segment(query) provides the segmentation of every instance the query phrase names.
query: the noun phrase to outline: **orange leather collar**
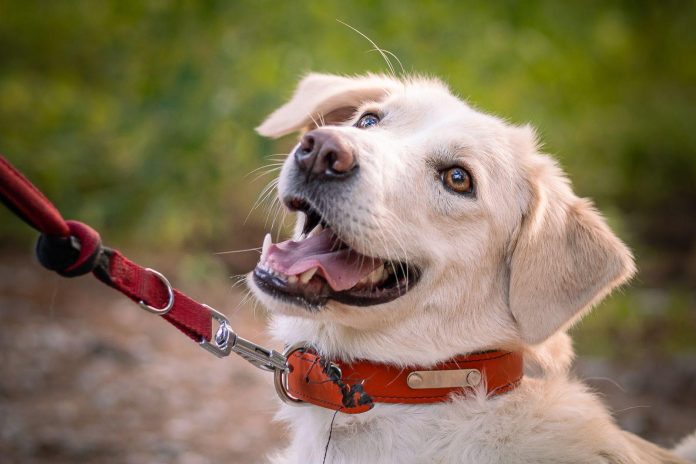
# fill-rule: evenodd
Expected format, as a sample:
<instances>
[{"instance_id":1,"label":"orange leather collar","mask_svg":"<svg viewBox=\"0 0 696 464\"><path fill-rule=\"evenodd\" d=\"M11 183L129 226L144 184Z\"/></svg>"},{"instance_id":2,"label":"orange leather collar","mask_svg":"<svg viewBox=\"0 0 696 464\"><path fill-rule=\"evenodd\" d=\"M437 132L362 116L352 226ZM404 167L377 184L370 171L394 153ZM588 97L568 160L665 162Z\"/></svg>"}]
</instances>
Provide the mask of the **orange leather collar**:
<instances>
[{"instance_id":1,"label":"orange leather collar","mask_svg":"<svg viewBox=\"0 0 696 464\"><path fill-rule=\"evenodd\" d=\"M446 402L453 393L465 394L473 391L476 385L483 383L489 395L498 395L511 390L518 386L523 376L523 359L520 352L493 351L457 357L432 367L418 367L401 368L391 365L367 361L345 362L328 360L309 348L302 348L288 354L289 371L285 387L289 395L298 400L326 408L352 414L368 411L377 403L420 404ZM451 386L451 380L457 378L470 380ZM442 378L450 381L448 386L440 387ZM437 388L427 388L436 384Z\"/></svg>"}]
</instances>

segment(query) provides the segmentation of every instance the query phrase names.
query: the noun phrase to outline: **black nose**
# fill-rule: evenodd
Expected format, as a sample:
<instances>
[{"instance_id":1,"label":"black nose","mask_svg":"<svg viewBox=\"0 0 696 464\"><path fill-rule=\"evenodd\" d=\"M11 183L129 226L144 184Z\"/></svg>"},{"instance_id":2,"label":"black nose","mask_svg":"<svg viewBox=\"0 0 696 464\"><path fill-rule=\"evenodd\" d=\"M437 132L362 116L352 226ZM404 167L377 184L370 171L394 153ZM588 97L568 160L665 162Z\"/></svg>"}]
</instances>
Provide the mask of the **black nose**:
<instances>
[{"instance_id":1,"label":"black nose","mask_svg":"<svg viewBox=\"0 0 696 464\"><path fill-rule=\"evenodd\" d=\"M316 129L305 134L302 138L298 147L293 154L300 170L307 174L307 179L324 180L349 177L354 171L357 166L356 158L351 147L339 133L325 129Z\"/></svg>"}]
</instances>

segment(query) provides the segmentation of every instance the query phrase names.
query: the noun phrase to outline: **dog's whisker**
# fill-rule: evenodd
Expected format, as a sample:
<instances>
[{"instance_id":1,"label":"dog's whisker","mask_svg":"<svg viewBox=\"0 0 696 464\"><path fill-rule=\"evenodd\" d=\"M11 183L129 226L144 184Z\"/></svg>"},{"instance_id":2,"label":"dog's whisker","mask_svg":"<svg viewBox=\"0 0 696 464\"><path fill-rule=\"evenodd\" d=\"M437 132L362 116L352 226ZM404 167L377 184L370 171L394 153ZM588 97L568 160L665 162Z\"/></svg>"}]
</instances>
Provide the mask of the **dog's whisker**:
<instances>
[{"instance_id":1,"label":"dog's whisker","mask_svg":"<svg viewBox=\"0 0 696 464\"><path fill-rule=\"evenodd\" d=\"M274 222L277 215L279 211L279 206L275 201L271 201L269 205L265 208L264 223L264 229L268 229L270 233L273 233L273 227L268 227L269 221Z\"/></svg>"},{"instance_id":2,"label":"dog's whisker","mask_svg":"<svg viewBox=\"0 0 696 464\"><path fill-rule=\"evenodd\" d=\"M258 174L251 182L255 182L261 178L270 174L273 174L281 170L284 163L280 163L276 166L268 169Z\"/></svg>"},{"instance_id":3,"label":"dog's whisker","mask_svg":"<svg viewBox=\"0 0 696 464\"><path fill-rule=\"evenodd\" d=\"M401 61L396 54L386 49L382 49L383 52L386 53L394 58L398 63L401 70L402 74L406 74L404 67Z\"/></svg>"},{"instance_id":4,"label":"dog's whisker","mask_svg":"<svg viewBox=\"0 0 696 464\"><path fill-rule=\"evenodd\" d=\"M275 189L280 179L272 179L267 185L260 194L255 207L258 207L260 203L262 203L272 196Z\"/></svg>"},{"instance_id":5,"label":"dog's whisker","mask_svg":"<svg viewBox=\"0 0 696 464\"><path fill-rule=\"evenodd\" d=\"M360 31L354 27L338 19L337 20L338 22L351 29L365 39L373 46L375 50L379 52L382 57L385 61L392 76L396 76L395 70L391 62L388 57L380 47L371 39L365 34Z\"/></svg>"},{"instance_id":6,"label":"dog's whisker","mask_svg":"<svg viewBox=\"0 0 696 464\"><path fill-rule=\"evenodd\" d=\"M235 311L239 310L241 307L245 306L248 301L253 298L254 298L254 296L250 289L247 289L244 296L243 297L240 301L235 309Z\"/></svg>"},{"instance_id":7,"label":"dog's whisker","mask_svg":"<svg viewBox=\"0 0 696 464\"><path fill-rule=\"evenodd\" d=\"M280 160L267 164L265 164L256 168L244 175L245 180L246 179L251 175L259 171L272 166L282 165L283 164Z\"/></svg>"},{"instance_id":8,"label":"dog's whisker","mask_svg":"<svg viewBox=\"0 0 696 464\"><path fill-rule=\"evenodd\" d=\"M388 245L387 239L381 227L378 229L382 242L385 244L384 247L387 253L388 263L392 270L392 272L395 276L398 275L396 268L395 260L391 257L391 249ZM406 279L408 279L408 274L403 272L403 267L400 263L402 263L399 261L399 265L402 269L402 273L406 276ZM398 294L401 296L401 288L397 287Z\"/></svg>"},{"instance_id":9,"label":"dog's whisker","mask_svg":"<svg viewBox=\"0 0 696 464\"><path fill-rule=\"evenodd\" d=\"M284 234L284 227L285 219L287 212L282 206L283 205L278 205L276 209L276 213L274 214L274 218L270 229L271 231L275 230L275 240L279 241L281 236ZM277 225L275 224L277 220Z\"/></svg>"},{"instance_id":10,"label":"dog's whisker","mask_svg":"<svg viewBox=\"0 0 696 464\"><path fill-rule=\"evenodd\" d=\"M257 317L257 313L259 308L260 303L258 299L257 298L253 298L252 309L252 315L255 319Z\"/></svg>"},{"instance_id":11,"label":"dog's whisker","mask_svg":"<svg viewBox=\"0 0 696 464\"><path fill-rule=\"evenodd\" d=\"M311 119L314 125L314 126L318 128L323 126L323 124L320 124L311 113L308 113L309 118ZM317 115L320 117L320 122L321 120L321 115Z\"/></svg>"},{"instance_id":12,"label":"dog's whisker","mask_svg":"<svg viewBox=\"0 0 696 464\"><path fill-rule=\"evenodd\" d=\"M587 377L583 379L586 380L600 380L605 381L610 383L616 387L620 390L625 393L626 392L625 388L620 385L617 381L608 377Z\"/></svg>"},{"instance_id":13,"label":"dog's whisker","mask_svg":"<svg viewBox=\"0 0 696 464\"><path fill-rule=\"evenodd\" d=\"M239 275L233 276L232 275L231 280L235 281L233 283L230 287L230 289L233 289L237 287L246 283L247 278L247 274L241 274Z\"/></svg>"},{"instance_id":14,"label":"dog's whisker","mask_svg":"<svg viewBox=\"0 0 696 464\"><path fill-rule=\"evenodd\" d=\"M648 409L652 407L651 405L636 405L613 411L615 415L616 414L617 414L631 410L638 409Z\"/></svg>"},{"instance_id":15,"label":"dog's whisker","mask_svg":"<svg viewBox=\"0 0 696 464\"><path fill-rule=\"evenodd\" d=\"M273 231L275 227L276 221L278 217L283 210L282 204L277 200L274 207L273 219L271 225L270 230ZM282 224L284 217L284 213L283 215L276 233L276 241L282 232Z\"/></svg>"},{"instance_id":16,"label":"dog's whisker","mask_svg":"<svg viewBox=\"0 0 696 464\"><path fill-rule=\"evenodd\" d=\"M387 227L378 227L379 232L384 237L384 241L388 243L394 243L401 249L401 253L404 257L408 256L405 247L401 241L391 230L402 230L401 227L405 227L399 218L392 214L391 214L383 219L385 223L389 224ZM403 259L398 259L398 263L401 273L405 278L406 286L405 291L407 291L410 284L409 273L409 266L404 266ZM390 260L393 272L396 274L396 269L393 260ZM392 242L388 242L385 232L390 236ZM399 287L399 295L401 295L401 290ZM390 224L395 221L396 225ZM385 245L385 249L391 248L386 246Z\"/></svg>"},{"instance_id":17,"label":"dog's whisker","mask_svg":"<svg viewBox=\"0 0 696 464\"><path fill-rule=\"evenodd\" d=\"M400 228L405 226L401 220L393 215L391 217L397 221L397 227L392 229L390 228L387 229L399 248L404 259L408 256L405 245L396 235L392 230L400 230ZM409 268L407 265L404 270L404 265L402 260L399 260L400 269L405 276L406 280L406 289L408 292L409 278Z\"/></svg>"},{"instance_id":18,"label":"dog's whisker","mask_svg":"<svg viewBox=\"0 0 696 464\"><path fill-rule=\"evenodd\" d=\"M282 214L281 219L279 222L277 234L278 237L283 233L286 228L288 214L289 212L286 208L282 208L282 204L281 206L282 210L281 208Z\"/></svg>"},{"instance_id":19,"label":"dog's whisker","mask_svg":"<svg viewBox=\"0 0 696 464\"><path fill-rule=\"evenodd\" d=\"M244 220L243 224L246 224L249 218L255 209L263 202L269 191L272 191L273 189L278 183L280 179L276 178L271 180L261 192L247 215Z\"/></svg>"},{"instance_id":20,"label":"dog's whisker","mask_svg":"<svg viewBox=\"0 0 696 464\"><path fill-rule=\"evenodd\" d=\"M217 252L214 253L214 255L222 255L229 254L244 253L248 252L255 251L259 252L261 249L261 247L255 247L253 248L244 249L236 250L232 250Z\"/></svg>"},{"instance_id":21,"label":"dog's whisker","mask_svg":"<svg viewBox=\"0 0 696 464\"><path fill-rule=\"evenodd\" d=\"M373 52L377 52L381 54L383 58L387 59L385 55L386 54L396 59L401 69L402 74L405 74L405 71L403 65L399 59L395 54L388 50L384 49L376 49L372 49L367 51L368 53ZM393 65L390 68L392 76L396 76ZM389 65L391 65L391 63L389 60Z\"/></svg>"}]
</instances>

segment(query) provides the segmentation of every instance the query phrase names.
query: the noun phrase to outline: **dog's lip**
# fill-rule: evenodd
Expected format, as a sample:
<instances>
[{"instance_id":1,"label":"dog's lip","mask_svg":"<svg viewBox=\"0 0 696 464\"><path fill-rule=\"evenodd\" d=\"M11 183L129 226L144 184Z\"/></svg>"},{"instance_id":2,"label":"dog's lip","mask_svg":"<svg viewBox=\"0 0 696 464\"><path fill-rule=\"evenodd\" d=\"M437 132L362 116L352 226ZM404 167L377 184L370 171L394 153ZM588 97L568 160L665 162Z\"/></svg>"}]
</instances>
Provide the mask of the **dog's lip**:
<instances>
[{"instance_id":1,"label":"dog's lip","mask_svg":"<svg viewBox=\"0 0 696 464\"><path fill-rule=\"evenodd\" d=\"M324 219L324 215L320 211L309 199L297 196L283 198L283 202L290 211L304 213L306 218L302 233L306 235L313 230L319 223L325 227L328 225Z\"/></svg>"},{"instance_id":2,"label":"dog's lip","mask_svg":"<svg viewBox=\"0 0 696 464\"><path fill-rule=\"evenodd\" d=\"M284 205L292 212L302 212L305 216L305 221L302 232L302 236L306 236L319 225L325 228L331 227L325 219L325 215L317 204L309 198L297 195L287 196L282 199ZM333 228L336 239L347 244L337 232Z\"/></svg>"}]
</instances>

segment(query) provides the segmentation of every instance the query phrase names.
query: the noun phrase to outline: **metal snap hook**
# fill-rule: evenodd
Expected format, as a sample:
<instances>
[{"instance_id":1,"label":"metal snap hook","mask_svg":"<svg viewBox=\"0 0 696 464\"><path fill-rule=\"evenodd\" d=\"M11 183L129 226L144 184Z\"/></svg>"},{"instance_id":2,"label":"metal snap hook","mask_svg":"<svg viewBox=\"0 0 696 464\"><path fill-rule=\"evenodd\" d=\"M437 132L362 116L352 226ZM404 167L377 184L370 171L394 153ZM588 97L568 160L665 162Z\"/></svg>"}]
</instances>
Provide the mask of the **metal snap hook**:
<instances>
[{"instance_id":1,"label":"metal snap hook","mask_svg":"<svg viewBox=\"0 0 696 464\"><path fill-rule=\"evenodd\" d=\"M233 331L228 319L224 315L213 308L205 304L201 305L206 308L210 313L211 317L217 321L219 325L218 329L212 341L209 341L204 338L200 340L199 345L206 350L218 357L221 358L229 355L237 339L237 334Z\"/></svg>"}]
</instances>

